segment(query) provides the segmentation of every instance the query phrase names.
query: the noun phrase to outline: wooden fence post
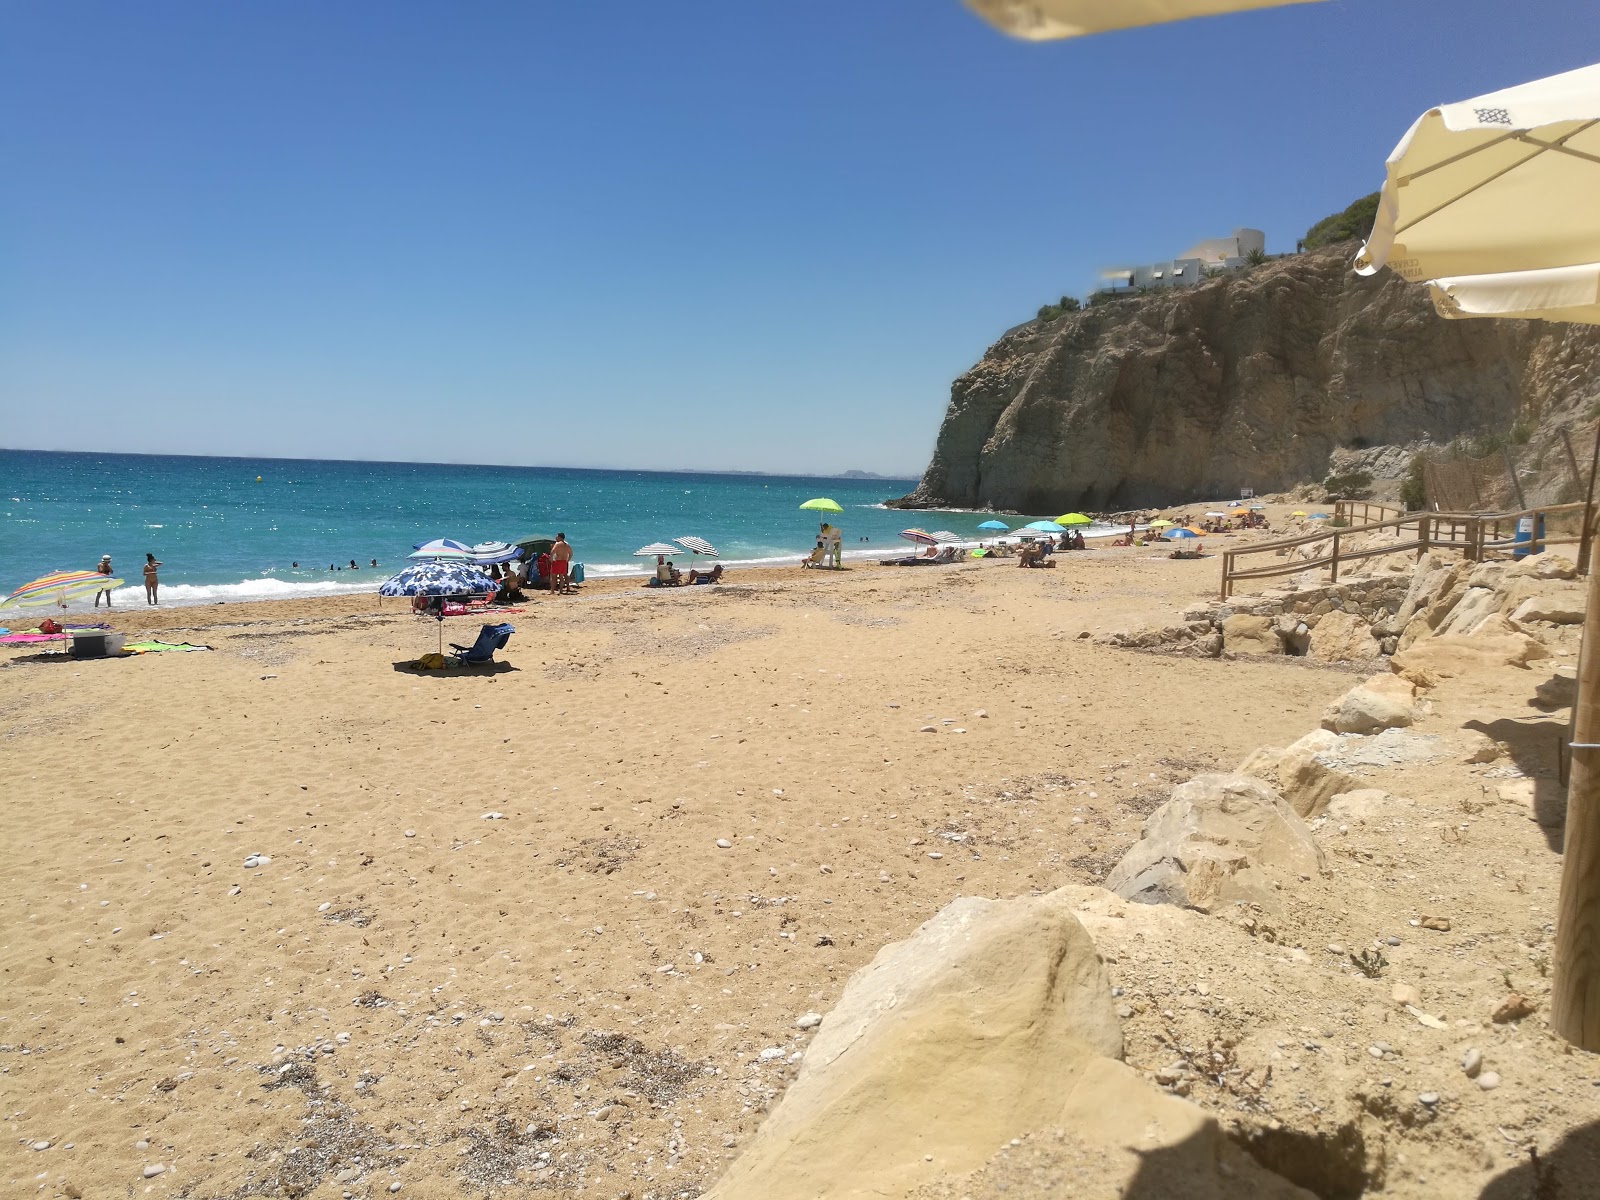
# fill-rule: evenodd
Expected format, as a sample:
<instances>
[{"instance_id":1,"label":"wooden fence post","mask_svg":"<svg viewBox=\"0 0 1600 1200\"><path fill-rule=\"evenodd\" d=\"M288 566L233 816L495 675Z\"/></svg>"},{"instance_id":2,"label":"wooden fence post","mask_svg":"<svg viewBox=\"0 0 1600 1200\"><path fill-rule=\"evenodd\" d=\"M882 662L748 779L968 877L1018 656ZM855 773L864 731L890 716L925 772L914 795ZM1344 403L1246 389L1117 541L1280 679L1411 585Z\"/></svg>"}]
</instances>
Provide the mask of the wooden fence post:
<instances>
[{"instance_id":1,"label":"wooden fence post","mask_svg":"<svg viewBox=\"0 0 1600 1200\"><path fill-rule=\"evenodd\" d=\"M1584 1050L1600 1051L1600 749L1593 748L1600 742L1600 570L1589 575L1587 608L1578 675L1578 693L1574 712L1562 872L1557 919L1551 1023L1557 1033Z\"/></svg>"},{"instance_id":2,"label":"wooden fence post","mask_svg":"<svg viewBox=\"0 0 1600 1200\"><path fill-rule=\"evenodd\" d=\"M1332 547L1331 578L1330 582L1334 583L1338 581L1339 554L1340 548L1340 533L1336 529L1332 536Z\"/></svg>"}]
</instances>

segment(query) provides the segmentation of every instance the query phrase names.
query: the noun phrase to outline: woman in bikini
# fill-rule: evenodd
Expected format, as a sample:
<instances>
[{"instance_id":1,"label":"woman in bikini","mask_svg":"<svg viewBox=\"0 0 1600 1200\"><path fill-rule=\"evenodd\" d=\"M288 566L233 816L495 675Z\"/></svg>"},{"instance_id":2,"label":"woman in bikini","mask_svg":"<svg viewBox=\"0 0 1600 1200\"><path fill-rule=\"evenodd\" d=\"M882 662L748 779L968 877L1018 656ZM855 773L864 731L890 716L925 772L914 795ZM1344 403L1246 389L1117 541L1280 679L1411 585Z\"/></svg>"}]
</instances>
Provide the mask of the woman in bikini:
<instances>
[{"instance_id":1,"label":"woman in bikini","mask_svg":"<svg viewBox=\"0 0 1600 1200\"><path fill-rule=\"evenodd\" d=\"M154 558L153 553L147 552L146 561L142 568L144 585L147 597L147 604L152 605L158 604L158 569L162 564Z\"/></svg>"}]
</instances>

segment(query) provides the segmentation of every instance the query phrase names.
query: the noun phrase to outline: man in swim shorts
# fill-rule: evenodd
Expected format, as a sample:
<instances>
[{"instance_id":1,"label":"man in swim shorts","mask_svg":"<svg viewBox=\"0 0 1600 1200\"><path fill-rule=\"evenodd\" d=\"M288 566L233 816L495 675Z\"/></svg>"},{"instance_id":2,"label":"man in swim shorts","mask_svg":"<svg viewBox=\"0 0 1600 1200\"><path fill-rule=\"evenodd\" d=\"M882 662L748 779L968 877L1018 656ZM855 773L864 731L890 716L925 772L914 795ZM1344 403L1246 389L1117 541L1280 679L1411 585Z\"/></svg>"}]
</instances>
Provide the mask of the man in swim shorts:
<instances>
[{"instance_id":1,"label":"man in swim shorts","mask_svg":"<svg viewBox=\"0 0 1600 1200\"><path fill-rule=\"evenodd\" d=\"M570 564L573 553L571 545L566 541L564 533L558 532L551 548L551 591L565 592L570 590Z\"/></svg>"},{"instance_id":2,"label":"man in swim shorts","mask_svg":"<svg viewBox=\"0 0 1600 1200\"><path fill-rule=\"evenodd\" d=\"M110 555L104 555L95 569L96 573L106 576L112 575L112 565ZM94 606L98 609L102 595L105 599L107 608L111 607L111 589L106 588L96 592Z\"/></svg>"}]
</instances>

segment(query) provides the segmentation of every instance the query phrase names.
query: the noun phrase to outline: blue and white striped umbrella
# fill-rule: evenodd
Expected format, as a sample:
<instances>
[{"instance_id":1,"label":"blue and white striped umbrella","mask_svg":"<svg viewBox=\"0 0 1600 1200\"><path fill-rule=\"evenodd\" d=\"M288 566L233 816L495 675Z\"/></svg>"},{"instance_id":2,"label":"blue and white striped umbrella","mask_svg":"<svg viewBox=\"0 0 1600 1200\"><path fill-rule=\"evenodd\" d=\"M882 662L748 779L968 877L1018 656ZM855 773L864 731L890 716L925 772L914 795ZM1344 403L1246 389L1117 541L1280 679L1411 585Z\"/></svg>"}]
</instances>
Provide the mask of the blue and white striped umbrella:
<instances>
[{"instance_id":1,"label":"blue and white striped umbrella","mask_svg":"<svg viewBox=\"0 0 1600 1200\"><path fill-rule=\"evenodd\" d=\"M517 546L509 543L497 541L490 541L472 545L468 548L474 562L481 564L496 564L509 562L521 557L523 551Z\"/></svg>"},{"instance_id":2,"label":"blue and white striped umbrella","mask_svg":"<svg viewBox=\"0 0 1600 1200\"><path fill-rule=\"evenodd\" d=\"M499 585L486 574L471 564L452 561L429 561L408 567L382 584L378 593L384 597L425 596L489 595L498 590Z\"/></svg>"},{"instance_id":3,"label":"blue and white striped umbrella","mask_svg":"<svg viewBox=\"0 0 1600 1200\"><path fill-rule=\"evenodd\" d=\"M473 551L467 546L455 540L446 538L438 538L417 544L414 552L406 557L413 559L439 559L468 560L473 557Z\"/></svg>"}]
</instances>

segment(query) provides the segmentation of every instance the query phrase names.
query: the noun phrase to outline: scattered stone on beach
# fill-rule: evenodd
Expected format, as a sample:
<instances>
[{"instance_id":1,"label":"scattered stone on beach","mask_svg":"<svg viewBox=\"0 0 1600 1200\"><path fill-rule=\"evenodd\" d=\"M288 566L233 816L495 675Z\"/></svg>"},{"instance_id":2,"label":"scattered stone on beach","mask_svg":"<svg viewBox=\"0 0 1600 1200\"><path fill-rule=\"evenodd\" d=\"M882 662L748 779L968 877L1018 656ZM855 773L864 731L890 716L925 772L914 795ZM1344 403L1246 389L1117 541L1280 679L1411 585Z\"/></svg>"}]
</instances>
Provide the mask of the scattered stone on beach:
<instances>
[{"instance_id":1,"label":"scattered stone on beach","mask_svg":"<svg viewBox=\"0 0 1600 1200\"><path fill-rule=\"evenodd\" d=\"M49 1140L39 1140L32 1143L31 1148L35 1151L41 1151L48 1150L52 1144Z\"/></svg>"},{"instance_id":2,"label":"scattered stone on beach","mask_svg":"<svg viewBox=\"0 0 1600 1200\"><path fill-rule=\"evenodd\" d=\"M266 866L272 861L270 856L258 853L254 853L243 859L243 867L247 869L253 869Z\"/></svg>"},{"instance_id":3,"label":"scattered stone on beach","mask_svg":"<svg viewBox=\"0 0 1600 1200\"><path fill-rule=\"evenodd\" d=\"M1480 1089L1487 1091L1497 1088L1502 1083L1501 1076L1495 1071L1486 1071L1477 1076L1476 1082Z\"/></svg>"},{"instance_id":4,"label":"scattered stone on beach","mask_svg":"<svg viewBox=\"0 0 1600 1200\"><path fill-rule=\"evenodd\" d=\"M758 1060L764 1062L774 1061L785 1057L785 1052L782 1048L776 1047L770 1047L760 1051L758 1055Z\"/></svg>"},{"instance_id":5,"label":"scattered stone on beach","mask_svg":"<svg viewBox=\"0 0 1600 1200\"><path fill-rule=\"evenodd\" d=\"M165 1164L157 1163L146 1165L142 1171L143 1178L148 1179L154 1178L164 1173L167 1169Z\"/></svg>"},{"instance_id":6,"label":"scattered stone on beach","mask_svg":"<svg viewBox=\"0 0 1600 1200\"><path fill-rule=\"evenodd\" d=\"M505 814L497 811L492 811L481 815L480 820L501 820L505 819Z\"/></svg>"},{"instance_id":7,"label":"scattered stone on beach","mask_svg":"<svg viewBox=\"0 0 1600 1200\"><path fill-rule=\"evenodd\" d=\"M1370 734L1386 729L1412 725L1415 718L1414 700L1416 689L1411 682L1394 675L1378 675L1351 689L1324 710L1321 723L1325 729L1338 733Z\"/></svg>"},{"instance_id":8,"label":"scattered stone on beach","mask_svg":"<svg viewBox=\"0 0 1600 1200\"><path fill-rule=\"evenodd\" d=\"M1535 1004L1520 993L1509 993L1495 1008L1492 1015L1492 1021L1496 1024L1504 1024L1524 1019L1535 1011Z\"/></svg>"},{"instance_id":9,"label":"scattered stone on beach","mask_svg":"<svg viewBox=\"0 0 1600 1200\"><path fill-rule=\"evenodd\" d=\"M409 838L414 838L416 835L416 831L409 828L404 831L404 837Z\"/></svg>"},{"instance_id":10,"label":"scattered stone on beach","mask_svg":"<svg viewBox=\"0 0 1600 1200\"><path fill-rule=\"evenodd\" d=\"M1449 932L1451 928L1451 922L1449 918L1441 916L1423 916L1420 921L1421 928L1443 932Z\"/></svg>"},{"instance_id":11,"label":"scattered stone on beach","mask_svg":"<svg viewBox=\"0 0 1600 1200\"><path fill-rule=\"evenodd\" d=\"M1478 1048L1469 1048L1461 1058L1461 1068L1468 1078L1476 1079L1481 1072L1483 1064L1483 1054Z\"/></svg>"},{"instance_id":12,"label":"scattered stone on beach","mask_svg":"<svg viewBox=\"0 0 1600 1200\"><path fill-rule=\"evenodd\" d=\"M1273 884L1275 875L1323 873L1326 861L1309 830L1281 796L1262 780L1239 774L1203 774L1175 787L1170 800L1151 814L1142 827L1142 836L1105 878L1105 886L1124 898L1144 903L1162 903L1208 911L1237 900L1276 909L1281 904Z\"/></svg>"},{"instance_id":13,"label":"scattered stone on beach","mask_svg":"<svg viewBox=\"0 0 1600 1200\"><path fill-rule=\"evenodd\" d=\"M731 848L732 842L725 838L718 838L715 843L718 848L722 848L724 849Z\"/></svg>"},{"instance_id":14,"label":"scattered stone on beach","mask_svg":"<svg viewBox=\"0 0 1600 1200\"><path fill-rule=\"evenodd\" d=\"M917 730L918 733L937 733L937 728L932 725L924 725Z\"/></svg>"},{"instance_id":15,"label":"scattered stone on beach","mask_svg":"<svg viewBox=\"0 0 1600 1200\"><path fill-rule=\"evenodd\" d=\"M823 1020L822 1015L815 1012L807 1012L798 1018L795 1023L797 1028L804 1030L814 1029L821 1025Z\"/></svg>"},{"instance_id":16,"label":"scattered stone on beach","mask_svg":"<svg viewBox=\"0 0 1600 1200\"><path fill-rule=\"evenodd\" d=\"M1409 1006L1420 1007L1422 1002L1420 994L1417 988L1409 984L1398 983L1392 988L1391 999L1395 1005L1402 1008Z\"/></svg>"}]
</instances>

